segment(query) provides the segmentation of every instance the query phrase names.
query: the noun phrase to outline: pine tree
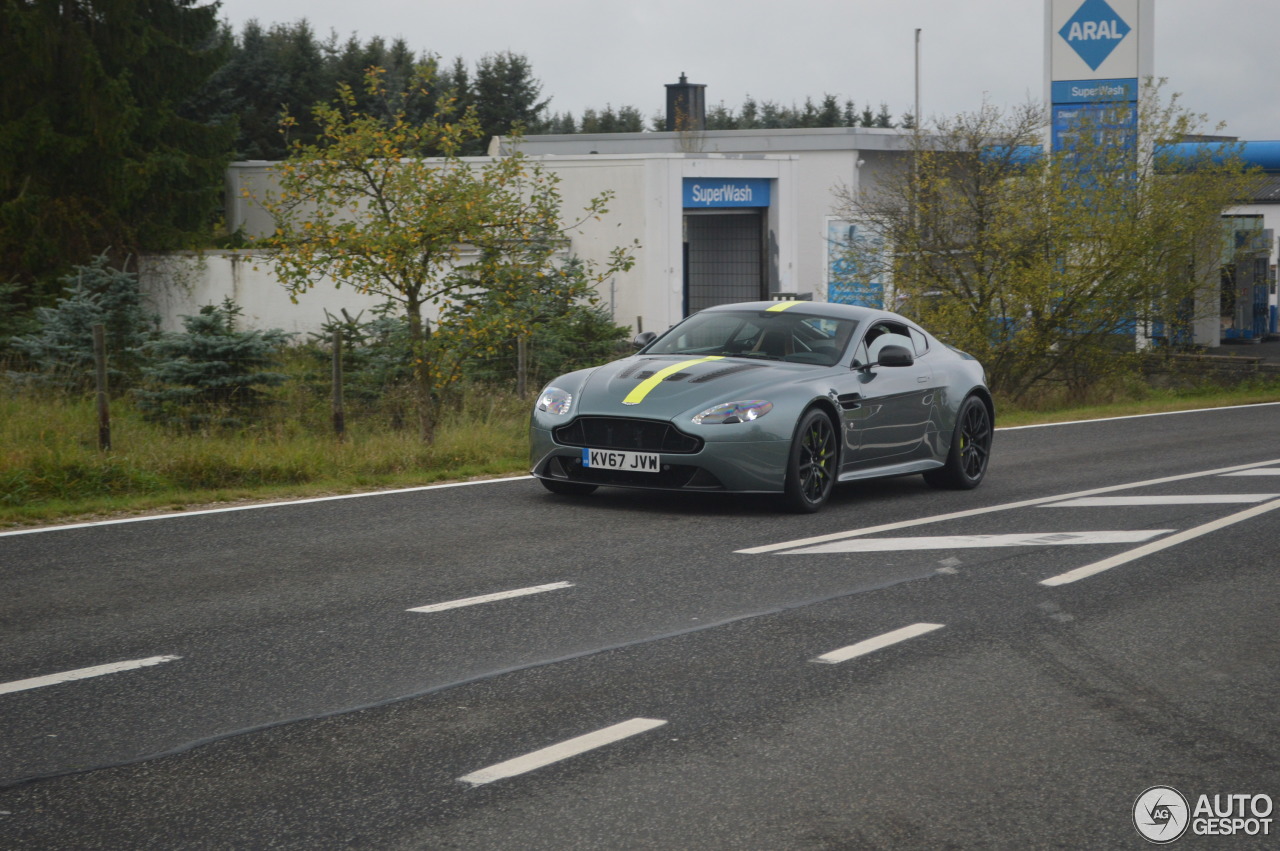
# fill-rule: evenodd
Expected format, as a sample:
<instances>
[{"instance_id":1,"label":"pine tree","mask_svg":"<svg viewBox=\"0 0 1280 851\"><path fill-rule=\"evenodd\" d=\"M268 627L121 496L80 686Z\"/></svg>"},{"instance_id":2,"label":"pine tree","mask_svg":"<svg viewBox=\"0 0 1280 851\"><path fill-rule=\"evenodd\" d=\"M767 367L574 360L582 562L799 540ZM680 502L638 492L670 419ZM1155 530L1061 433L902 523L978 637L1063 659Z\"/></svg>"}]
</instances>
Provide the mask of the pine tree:
<instances>
[{"instance_id":1,"label":"pine tree","mask_svg":"<svg viewBox=\"0 0 1280 851\"><path fill-rule=\"evenodd\" d=\"M242 310L227 298L221 305L205 305L197 315L182 317L184 332L166 335L144 347L151 364L142 369L150 387L136 391L139 407L149 419L191 428L243 426L261 413L267 400L264 388L281 384L287 376L269 370L279 351L292 336L279 329L263 331L236 331L235 323Z\"/></svg>"},{"instance_id":2,"label":"pine tree","mask_svg":"<svg viewBox=\"0 0 1280 851\"><path fill-rule=\"evenodd\" d=\"M28 0L0 6L0 143L0 280L50 283L70 265L87 262L107 249L118 260L141 249L164 250L204 239L221 199L224 166L229 158L234 127L212 126L190 118L183 108L223 61L217 36L216 5L197 6L184 0Z\"/></svg>"},{"instance_id":3,"label":"pine tree","mask_svg":"<svg viewBox=\"0 0 1280 851\"><path fill-rule=\"evenodd\" d=\"M508 51L484 56L477 65L474 82L471 87L476 115L480 125L481 137L469 143L463 152L477 154L484 153L492 136L509 135L514 130L525 130L538 124L548 101L539 99L542 87L540 81L533 77L531 67L526 57Z\"/></svg>"},{"instance_id":4,"label":"pine tree","mask_svg":"<svg viewBox=\"0 0 1280 851\"><path fill-rule=\"evenodd\" d=\"M143 348L154 336L159 324L159 317L145 309L136 275L111 268L104 254L88 265L77 267L62 279L67 291L52 308L38 308L35 316L41 327L38 332L13 340L13 348L25 355L35 372L17 375L18 380L69 390L84 390L92 387L95 379L92 326L103 323L108 357L108 380L113 390L128 386L138 377Z\"/></svg>"}]
</instances>

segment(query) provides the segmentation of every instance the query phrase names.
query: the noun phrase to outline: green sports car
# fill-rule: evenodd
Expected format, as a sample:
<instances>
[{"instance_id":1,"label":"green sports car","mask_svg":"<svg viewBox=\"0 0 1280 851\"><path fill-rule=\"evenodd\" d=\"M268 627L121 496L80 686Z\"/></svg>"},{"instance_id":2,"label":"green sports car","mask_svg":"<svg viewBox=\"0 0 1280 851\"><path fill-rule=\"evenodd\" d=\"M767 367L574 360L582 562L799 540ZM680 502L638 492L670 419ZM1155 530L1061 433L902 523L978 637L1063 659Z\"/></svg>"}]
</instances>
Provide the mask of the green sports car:
<instances>
[{"instance_id":1,"label":"green sports car","mask_svg":"<svg viewBox=\"0 0 1280 851\"><path fill-rule=\"evenodd\" d=\"M981 365L972 357L947 346L909 320L889 312L840 304L785 301L720 305L692 315L659 336L649 332L637 336L635 356L557 377L540 393L531 418L532 473L553 493L583 495L603 486L686 491L776 493L790 510L813 513L825 505L836 482L919 473L933 486L966 489L978 486L986 472L993 438L994 408Z\"/></svg>"}]
</instances>

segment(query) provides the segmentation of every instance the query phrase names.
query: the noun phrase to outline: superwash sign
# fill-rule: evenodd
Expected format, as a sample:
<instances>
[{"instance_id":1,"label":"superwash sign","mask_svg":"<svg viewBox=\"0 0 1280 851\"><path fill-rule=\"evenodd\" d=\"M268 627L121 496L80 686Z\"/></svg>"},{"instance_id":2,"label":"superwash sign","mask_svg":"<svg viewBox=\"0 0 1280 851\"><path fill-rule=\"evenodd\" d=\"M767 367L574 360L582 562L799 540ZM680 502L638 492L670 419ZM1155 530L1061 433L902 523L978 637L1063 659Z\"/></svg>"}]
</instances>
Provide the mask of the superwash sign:
<instances>
[{"instance_id":1,"label":"superwash sign","mask_svg":"<svg viewBox=\"0 0 1280 851\"><path fill-rule=\"evenodd\" d=\"M1086 0L1061 28L1058 33L1083 61L1095 72L1100 67L1131 31L1131 26L1104 0Z\"/></svg>"},{"instance_id":2,"label":"superwash sign","mask_svg":"<svg viewBox=\"0 0 1280 851\"><path fill-rule=\"evenodd\" d=\"M770 207L771 179L743 178L738 179L716 178L707 179L697 178L685 178L683 182L683 207L689 208L760 207Z\"/></svg>"}]
</instances>

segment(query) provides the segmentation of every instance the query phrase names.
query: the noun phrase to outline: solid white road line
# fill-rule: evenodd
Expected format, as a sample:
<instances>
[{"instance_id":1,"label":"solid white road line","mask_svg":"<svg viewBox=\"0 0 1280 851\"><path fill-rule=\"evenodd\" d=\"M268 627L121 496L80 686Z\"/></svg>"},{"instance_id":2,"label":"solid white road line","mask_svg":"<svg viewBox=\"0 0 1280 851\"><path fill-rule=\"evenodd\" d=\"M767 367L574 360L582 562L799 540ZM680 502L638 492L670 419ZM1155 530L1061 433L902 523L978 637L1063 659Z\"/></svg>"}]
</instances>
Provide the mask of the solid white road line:
<instances>
[{"instance_id":1,"label":"solid white road line","mask_svg":"<svg viewBox=\"0 0 1280 851\"><path fill-rule=\"evenodd\" d=\"M477 786L523 774L664 725L669 722L660 719L634 718L627 721L558 743L522 756L464 775L458 780Z\"/></svg>"},{"instance_id":2,"label":"solid white road line","mask_svg":"<svg viewBox=\"0 0 1280 851\"><path fill-rule=\"evenodd\" d=\"M943 624L918 623L827 653L814 659L815 663L838 664L876 651L900 642L943 628Z\"/></svg>"},{"instance_id":3,"label":"solid white road line","mask_svg":"<svg viewBox=\"0 0 1280 851\"><path fill-rule=\"evenodd\" d=\"M29 679L0 684L0 694L22 691L77 680L153 666L179 659L182 657L169 655L114 663L68 671Z\"/></svg>"},{"instance_id":4,"label":"solid white road line","mask_svg":"<svg viewBox=\"0 0 1280 851\"><path fill-rule=\"evenodd\" d=\"M541 585L511 590L412 608L406 610L412 612L429 613L525 596L572 587L572 582L557 582Z\"/></svg>"},{"instance_id":5,"label":"solid white road line","mask_svg":"<svg viewBox=\"0 0 1280 851\"><path fill-rule=\"evenodd\" d=\"M861 553L895 551L942 550L965 548L984 548L1030 546L1089 545L1141 542L1174 531L1170 529L1154 530L1020 533L1010 534L982 534L924 537L846 539L796 550L789 550L782 555L800 555L830 553Z\"/></svg>"},{"instance_id":6,"label":"solid white road line","mask_svg":"<svg viewBox=\"0 0 1280 851\"><path fill-rule=\"evenodd\" d=\"M1265 461L1118 485L967 510L884 524L876 526L749 548L734 551L743 554L760 554L792 549L847 538L864 536L943 521L970 517L1033 506L1130 489L1223 474L1280 463L1279 459Z\"/></svg>"},{"instance_id":7,"label":"solid white road line","mask_svg":"<svg viewBox=\"0 0 1280 851\"><path fill-rule=\"evenodd\" d=\"M292 506L334 501L422 492L434 490L510 482L533 478L527 475L450 483L322 497L305 498L280 502L269 502L218 508L69 524L0 532L0 537L25 535L106 526L173 519L179 518Z\"/></svg>"},{"instance_id":8,"label":"solid white road line","mask_svg":"<svg viewBox=\"0 0 1280 851\"><path fill-rule=\"evenodd\" d=\"M1105 423L1125 420L1227 411L1231 410L1273 406L1280 405L1280 401L1270 403L1257 403L1248 405L1193 409L1174 411L1083 420L1049 423L1034 424L1022 426L1000 427L994 431L1007 431L1049 428L1063 426L1083 425L1097 423Z\"/></svg>"},{"instance_id":9,"label":"solid white road line","mask_svg":"<svg viewBox=\"0 0 1280 851\"><path fill-rule=\"evenodd\" d=\"M1047 508L1070 507L1112 507L1217 504L1257 503L1278 497L1280 494L1211 494L1209 495L1184 495L1116 497L1093 497L1076 499L1040 506Z\"/></svg>"},{"instance_id":10,"label":"solid white road line","mask_svg":"<svg viewBox=\"0 0 1280 851\"><path fill-rule=\"evenodd\" d=\"M1071 583L1154 553L1263 514L1280 507L1280 498L1179 533L1135 549L1092 564L1081 567L1042 581L1038 584L1052 587Z\"/></svg>"},{"instance_id":11,"label":"solid white road line","mask_svg":"<svg viewBox=\"0 0 1280 851\"><path fill-rule=\"evenodd\" d=\"M1269 467L1267 468L1260 468L1229 473L1224 474L1224 476L1280 476L1280 467Z\"/></svg>"}]
</instances>

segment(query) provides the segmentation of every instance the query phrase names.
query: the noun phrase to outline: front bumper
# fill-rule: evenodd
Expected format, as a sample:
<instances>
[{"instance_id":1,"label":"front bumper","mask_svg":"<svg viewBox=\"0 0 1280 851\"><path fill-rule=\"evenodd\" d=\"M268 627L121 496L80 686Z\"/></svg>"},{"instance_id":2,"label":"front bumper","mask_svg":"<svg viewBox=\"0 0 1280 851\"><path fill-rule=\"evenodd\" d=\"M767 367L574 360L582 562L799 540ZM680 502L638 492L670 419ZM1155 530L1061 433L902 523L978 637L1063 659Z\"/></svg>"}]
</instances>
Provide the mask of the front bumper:
<instances>
[{"instance_id":1,"label":"front bumper","mask_svg":"<svg viewBox=\"0 0 1280 851\"><path fill-rule=\"evenodd\" d=\"M531 428L531 473L539 478L579 483L658 490L782 493L790 447L790 439L770 439L757 441L704 439L701 450L693 453L660 453L660 470L656 474L586 468L581 465L582 447L562 445L553 438L551 430L534 424Z\"/></svg>"}]
</instances>

